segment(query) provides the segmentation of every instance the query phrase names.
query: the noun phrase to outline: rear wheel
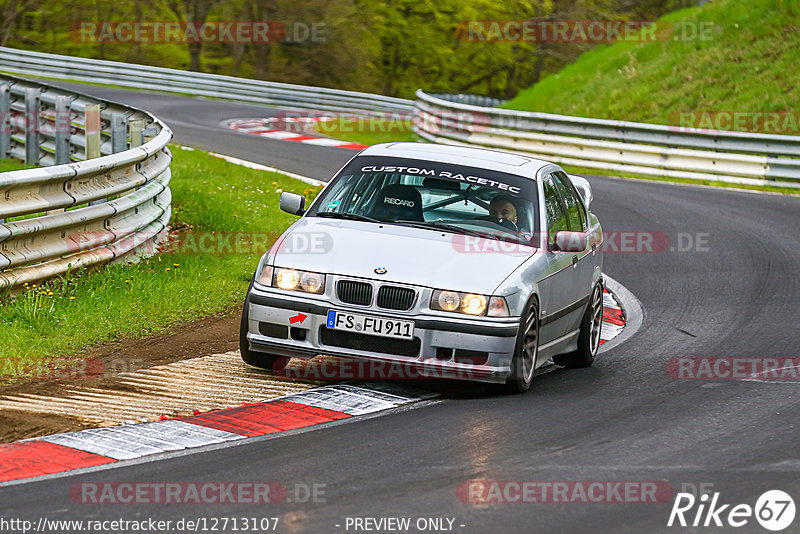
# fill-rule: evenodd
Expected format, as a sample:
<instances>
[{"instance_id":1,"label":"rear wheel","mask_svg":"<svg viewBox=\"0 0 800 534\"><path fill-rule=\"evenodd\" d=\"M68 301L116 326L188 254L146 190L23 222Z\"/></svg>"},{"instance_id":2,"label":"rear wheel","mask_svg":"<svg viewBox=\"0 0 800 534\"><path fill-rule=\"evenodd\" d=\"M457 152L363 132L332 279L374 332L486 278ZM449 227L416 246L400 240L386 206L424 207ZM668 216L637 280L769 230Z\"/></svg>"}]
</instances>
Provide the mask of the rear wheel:
<instances>
[{"instance_id":1,"label":"rear wheel","mask_svg":"<svg viewBox=\"0 0 800 534\"><path fill-rule=\"evenodd\" d=\"M247 335L249 328L249 295L245 300L240 323L240 339L239 337L240 352L242 359L246 364L264 369L273 370L276 362L280 359L280 356L272 355L264 353L252 351L249 346Z\"/></svg>"},{"instance_id":2,"label":"rear wheel","mask_svg":"<svg viewBox=\"0 0 800 534\"><path fill-rule=\"evenodd\" d=\"M531 387L538 353L539 339L539 313L538 302L532 298L521 318L515 353L512 359L511 368L511 373L506 382L499 388L503 393L518 394L526 392Z\"/></svg>"},{"instance_id":3,"label":"rear wheel","mask_svg":"<svg viewBox=\"0 0 800 534\"><path fill-rule=\"evenodd\" d=\"M600 283L595 286L581 323L577 350L570 353L559 355L553 358L554 362L559 365L572 368L581 368L590 367L594 362L600 343L600 338L602 327L603 303L603 287Z\"/></svg>"}]
</instances>

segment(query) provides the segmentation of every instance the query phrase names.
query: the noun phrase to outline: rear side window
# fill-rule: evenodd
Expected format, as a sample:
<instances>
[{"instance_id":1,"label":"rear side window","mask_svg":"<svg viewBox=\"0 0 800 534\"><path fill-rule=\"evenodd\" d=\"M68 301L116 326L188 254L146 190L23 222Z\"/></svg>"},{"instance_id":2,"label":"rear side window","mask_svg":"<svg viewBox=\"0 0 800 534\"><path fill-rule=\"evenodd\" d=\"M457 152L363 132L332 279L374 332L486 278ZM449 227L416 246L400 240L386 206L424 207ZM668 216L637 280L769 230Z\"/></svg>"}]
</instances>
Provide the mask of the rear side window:
<instances>
[{"instance_id":1,"label":"rear side window","mask_svg":"<svg viewBox=\"0 0 800 534\"><path fill-rule=\"evenodd\" d=\"M568 230L568 226L567 217L562 202L561 198L556 188L552 175L547 175L543 181L545 210L547 215L549 243L552 246L555 242L555 236L557 232Z\"/></svg>"},{"instance_id":2,"label":"rear side window","mask_svg":"<svg viewBox=\"0 0 800 534\"><path fill-rule=\"evenodd\" d=\"M586 216L583 210L583 205L569 179L564 172L555 172L553 175L555 179L555 186L559 193L562 197L565 205L568 224L570 231L579 232L584 232L586 229Z\"/></svg>"}]
</instances>

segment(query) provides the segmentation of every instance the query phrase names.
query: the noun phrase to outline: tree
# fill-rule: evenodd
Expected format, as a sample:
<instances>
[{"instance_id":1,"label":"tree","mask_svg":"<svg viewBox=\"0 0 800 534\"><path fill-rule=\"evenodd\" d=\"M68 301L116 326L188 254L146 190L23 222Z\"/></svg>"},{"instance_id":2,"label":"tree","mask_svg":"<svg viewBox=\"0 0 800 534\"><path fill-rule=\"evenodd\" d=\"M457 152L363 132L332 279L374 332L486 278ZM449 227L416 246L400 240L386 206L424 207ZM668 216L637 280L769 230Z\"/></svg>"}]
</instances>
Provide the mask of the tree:
<instances>
[{"instance_id":1,"label":"tree","mask_svg":"<svg viewBox=\"0 0 800 534\"><path fill-rule=\"evenodd\" d=\"M6 0L0 4L0 46L6 46L21 15L38 4L37 0Z\"/></svg>"},{"instance_id":2,"label":"tree","mask_svg":"<svg viewBox=\"0 0 800 534\"><path fill-rule=\"evenodd\" d=\"M523 41L484 41L467 31L471 24L486 21L524 20L534 17L547 15L551 8L550 0L473 0L469 2L454 0L427 1L403 0L365 0L377 15L381 47L379 66L385 94L411 97L419 86L434 91L469 91L502 96L514 91L521 72L532 69L531 57L537 47L536 43Z\"/></svg>"},{"instance_id":3,"label":"tree","mask_svg":"<svg viewBox=\"0 0 800 534\"><path fill-rule=\"evenodd\" d=\"M205 23L212 8L222 0L169 0L168 4L180 23L196 25L198 28ZM203 47L202 40L187 42L190 59L189 70L202 72L201 56Z\"/></svg>"},{"instance_id":4,"label":"tree","mask_svg":"<svg viewBox=\"0 0 800 534\"><path fill-rule=\"evenodd\" d=\"M104 0L0 0L0 44L42 51L234 75L286 82L358 90L412 98L417 88L438 92L469 92L507 98L577 58L596 43L584 42L542 42L506 39L480 39L466 31L471 21L523 21L535 18L562 20L614 19L651 20L668 10L692 4L697 0L118 0L111 2ZM108 22L178 22L199 25L215 21L230 21L283 23L289 32L286 39L267 42L125 42L76 38L73 28L85 22ZM304 31L316 23L324 26L324 39L297 38L295 28Z\"/></svg>"}]
</instances>

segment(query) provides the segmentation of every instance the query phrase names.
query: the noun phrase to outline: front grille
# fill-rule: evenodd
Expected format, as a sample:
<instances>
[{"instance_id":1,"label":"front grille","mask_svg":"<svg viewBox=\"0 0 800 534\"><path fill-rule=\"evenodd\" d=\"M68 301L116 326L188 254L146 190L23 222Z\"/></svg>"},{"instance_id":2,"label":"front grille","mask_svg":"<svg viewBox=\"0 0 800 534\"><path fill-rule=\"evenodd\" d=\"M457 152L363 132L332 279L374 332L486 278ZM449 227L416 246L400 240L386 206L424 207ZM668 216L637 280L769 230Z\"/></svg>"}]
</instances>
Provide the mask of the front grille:
<instances>
[{"instance_id":1,"label":"front grille","mask_svg":"<svg viewBox=\"0 0 800 534\"><path fill-rule=\"evenodd\" d=\"M337 284L337 295L340 301L351 304L360 305L369 305L372 300L372 287L369 283L347 280L340 280Z\"/></svg>"},{"instance_id":2,"label":"front grille","mask_svg":"<svg viewBox=\"0 0 800 534\"><path fill-rule=\"evenodd\" d=\"M322 326L320 330L320 340L323 345L333 346L348 349L412 357L417 357L420 351L421 341L417 336L412 340L395 339L350 332L335 330Z\"/></svg>"},{"instance_id":3,"label":"front grille","mask_svg":"<svg viewBox=\"0 0 800 534\"><path fill-rule=\"evenodd\" d=\"M413 306L415 295L414 289L392 286L383 286L378 290L377 303L378 307L395 310L408 310Z\"/></svg>"}]
</instances>

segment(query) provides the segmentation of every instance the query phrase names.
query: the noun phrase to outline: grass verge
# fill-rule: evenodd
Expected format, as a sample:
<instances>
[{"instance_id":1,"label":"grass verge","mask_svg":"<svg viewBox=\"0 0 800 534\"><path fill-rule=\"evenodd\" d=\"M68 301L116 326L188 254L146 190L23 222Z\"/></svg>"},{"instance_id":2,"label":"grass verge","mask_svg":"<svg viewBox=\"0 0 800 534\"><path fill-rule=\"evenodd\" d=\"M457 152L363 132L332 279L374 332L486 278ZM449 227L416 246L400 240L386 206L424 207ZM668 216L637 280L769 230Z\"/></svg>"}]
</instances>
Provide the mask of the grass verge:
<instances>
[{"instance_id":1,"label":"grass verge","mask_svg":"<svg viewBox=\"0 0 800 534\"><path fill-rule=\"evenodd\" d=\"M16 160L6 159L0 159L0 172L6 172L25 169L33 167Z\"/></svg>"},{"instance_id":2,"label":"grass verge","mask_svg":"<svg viewBox=\"0 0 800 534\"><path fill-rule=\"evenodd\" d=\"M581 56L577 61L522 92L503 106L512 109L546 112L580 116L728 130L745 129L770 133L795 135L799 134L797 121L767 123L759 112L785 113L784 119L796 119L800 90L797 80L797 64L800 59L800 5L794 0L718 0L704 5L670 13L657 22L657 39L642 42L622 41L609 45L601 45ZM739 124L729 120L734 113L745 114ZM688 119L696 119L694 124L681 122L681 113ZM710 124L700 125L703 117L710 119Z\"/></svg>"},{"instance_id":3,"label":"grass verge","mask_svg":"<svg viewBox=\"0 0 800 534\"><path fill-rule=\"evenodd\" d=\"M137 263L109 265L93 273L79 272L35 286L27 287L18 295L0 294L0 379L43 376L80 358L83 348L117 339L135 338L163 331L174 325L228 310L241 302L259 258L270 244L295 218L277 208L280 190L304 193L311 199L320 190L279 174L244 168L196 150L190 151L173 146L172 180L173 212L171 227L177 231L164 253Z\"/></svg>"},{"instance_id":4,"label":"grass verge","mask_svg":"<svg viewBox=\"0 0 800 534\"><path fill-rule=\"evenodd\" d=\"M390 142L417 141L417 135L412 131L411 120L392 116L385 118L363 118L343 117L339 116L332 120L318 122L315 126L316 131L325 135L348 142L369 145Z\"/></svg>"}]
</instances>

